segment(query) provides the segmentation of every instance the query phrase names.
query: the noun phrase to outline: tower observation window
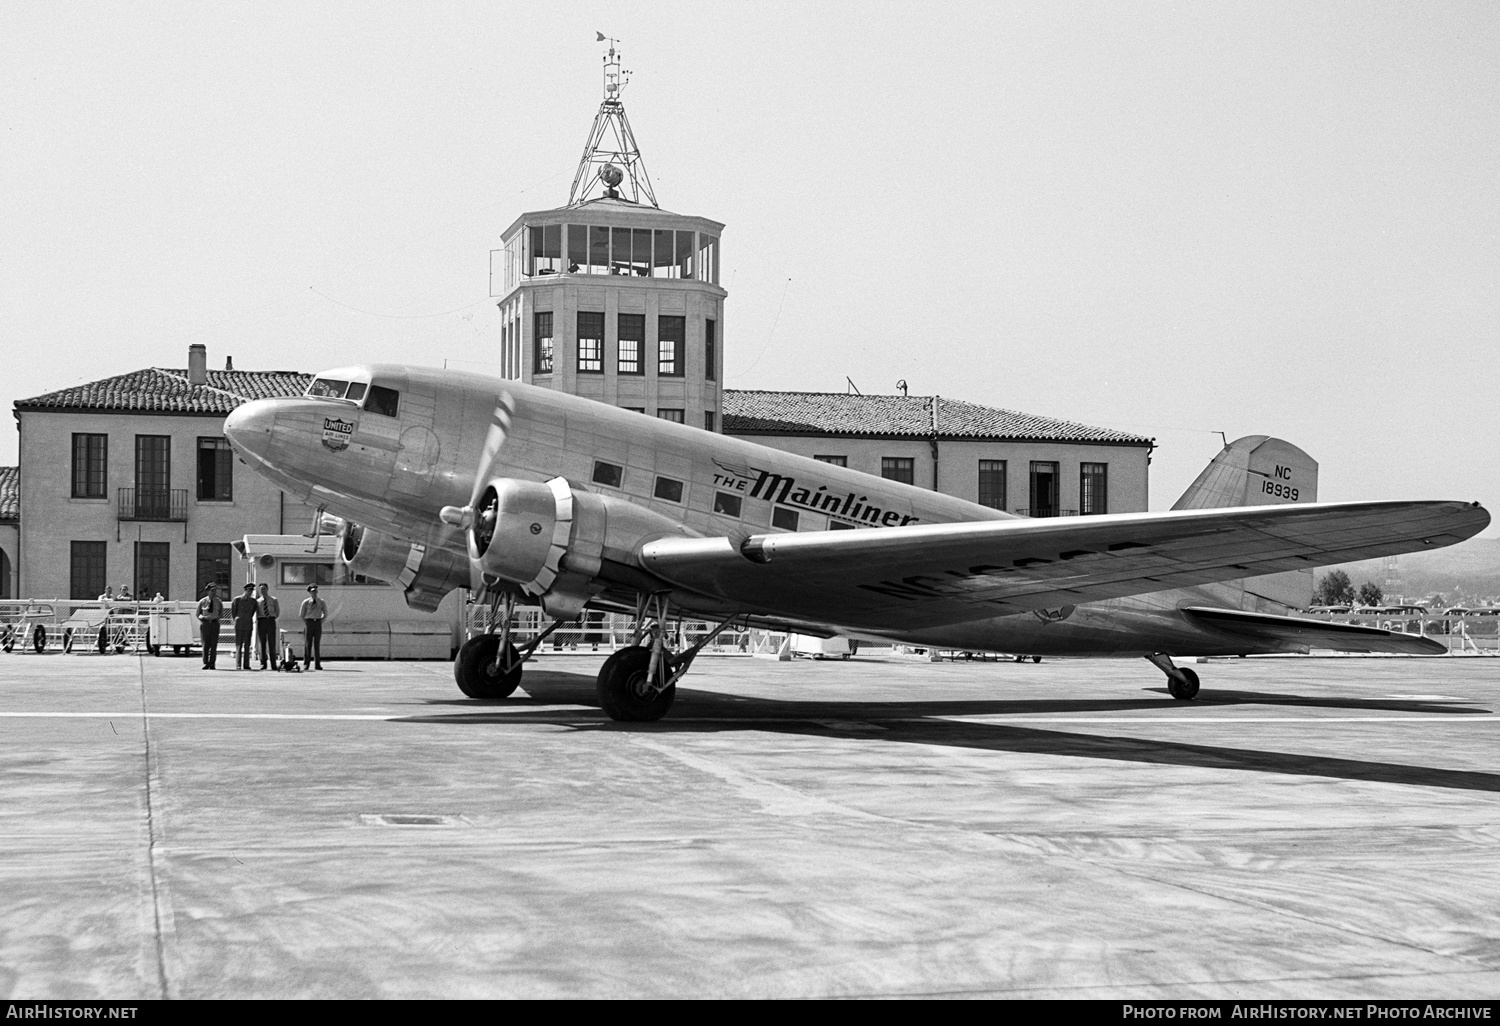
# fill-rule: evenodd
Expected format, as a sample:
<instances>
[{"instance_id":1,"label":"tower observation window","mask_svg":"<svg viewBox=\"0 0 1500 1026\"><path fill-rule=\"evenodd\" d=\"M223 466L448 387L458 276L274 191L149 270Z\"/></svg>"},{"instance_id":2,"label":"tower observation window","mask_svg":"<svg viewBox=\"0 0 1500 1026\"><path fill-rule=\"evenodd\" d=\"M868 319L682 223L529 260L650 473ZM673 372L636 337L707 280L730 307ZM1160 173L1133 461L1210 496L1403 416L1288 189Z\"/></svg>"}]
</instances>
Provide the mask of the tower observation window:
<instances>
[{"instance_id":1,"label":"tower observation window","mask_svg":"<svg viewBox=\"0 0 1500 1026\"><path fill-rule=\"evenodd\" d=\"M698 263L698 276L700 280L716 284L718 280L718 238L704 234L699 236Z\"/></svg>"},{"instance_id":2,"label":"tower observation window","mask_svg":"<svg viewBox=\"0 0 1500 1026\"><path fill-rule=\"evenodd\" d=\"M587 273L588 257L588 227L584 225L569 224L567 235L568 261L567 272L572 273Z\"/></svg>"},{"instance_id":3,"label":"tower observation window","mask_svg":"<svg viewBox=\"0 0 1500 1026\"><path fill-rule=\"evenodd\" d=\"M610 239L610 228L590 225L588 229L589 251L586 273L593 274L608 274Z\"/></svg>"},{"instance_id":4,"label":"tower observation window","mask_svg":"<svg viewBox=\"0 0 1500 1026\"><path fill-rule=\"evenodd\" d=\"M525 256L525 274L529 276L558 274L563 270L562 255L562 225L546 225L544 226L533 226L528 229L528 244Z\"/></svg>"}]
</instances>

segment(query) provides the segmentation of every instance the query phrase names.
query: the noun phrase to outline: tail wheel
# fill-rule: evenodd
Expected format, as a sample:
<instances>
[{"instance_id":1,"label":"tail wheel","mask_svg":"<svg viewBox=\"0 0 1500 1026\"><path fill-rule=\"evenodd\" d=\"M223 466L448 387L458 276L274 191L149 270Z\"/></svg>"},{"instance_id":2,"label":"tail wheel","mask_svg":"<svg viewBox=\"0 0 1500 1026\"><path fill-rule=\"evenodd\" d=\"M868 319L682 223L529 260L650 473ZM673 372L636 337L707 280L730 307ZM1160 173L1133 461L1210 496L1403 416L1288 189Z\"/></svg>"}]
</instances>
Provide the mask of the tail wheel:
<instances>
[{"instance_id":1,"label":"tail wheel","mask_svg":"<svg viewBox=\"0 0 1500 1026\"><path fill-rule=\"evenodd\" d=\"M1174 699L1186 701L1195 699L1199 692L1199 678L1194 670L1184 667L1177 668L1185 680L1179 681L1172 677L1168 678L1168 691Z\"/></svg>"},{"instance_id":2,"label":"tail wheel","mask_svg":"<svg viewBox=\"0 0 1500 1026\"><path fill-rule=\"evenodd\" d=\"M461 691L468 697L483 700L494 700L508 698L519 686L523 668L513 645L507 645L504 662L515 665L507 672L501 672L496 657L499 653L500 639L498 635L488 634L465 641L454 662L455 679Z\"/></svg>"},{"instance_id":3,"label":"tail wheel","mask_svg":"<svg viewBox=\"0 0 1500 1026\"><path fill-rule=\"evenodd\" d=\"M659 691L648 686L647 679L651 650L643 645L620 649L605 661L598 675L598 694L602 710L614 720L626 722L652 722L660 719L670 708L675 698L675 683ZM657 669L658 679L664 679L668 671L665 658Z\"/></svg>"}]
</instances>

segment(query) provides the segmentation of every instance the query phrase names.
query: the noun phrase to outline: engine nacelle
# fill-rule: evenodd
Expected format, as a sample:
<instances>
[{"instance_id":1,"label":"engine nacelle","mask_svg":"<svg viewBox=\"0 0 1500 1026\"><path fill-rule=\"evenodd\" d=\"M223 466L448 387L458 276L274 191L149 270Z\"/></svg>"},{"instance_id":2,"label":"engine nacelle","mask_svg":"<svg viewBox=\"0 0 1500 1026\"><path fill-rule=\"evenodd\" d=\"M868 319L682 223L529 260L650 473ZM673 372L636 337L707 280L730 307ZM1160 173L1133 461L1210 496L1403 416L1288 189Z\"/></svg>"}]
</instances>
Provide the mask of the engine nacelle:
<instances>
[{"instance_id":1,"label":"engine nacelle","mask_svg":"<svg viewBox=\"0 0 1500 1026\"><path fill-rule=\"evenodd\" d=\"M409 607L428 612L434 611L447 593L469 583L467 560L441 548L433 548L393 537L350 523L343 529L340 546L340 557L352 573L383 581L401 589Z\"/></svg>"},{"instance_id":2,"label":"engine nacelle","mask_svg":"<svg viewBox=\"0 0 1500 1026\"><path fill-rule=\"evenodd\" d=\"M483 577L517 583L525 593L539 598L546 613L563 620L577 617L590 597L603 589L593 582L600 569L607 524L604 500L595 494L573 490L563 477L543 483L504 478L492 479L481 493L469 535L470 557Z\"/></svg>"}]
</instances>

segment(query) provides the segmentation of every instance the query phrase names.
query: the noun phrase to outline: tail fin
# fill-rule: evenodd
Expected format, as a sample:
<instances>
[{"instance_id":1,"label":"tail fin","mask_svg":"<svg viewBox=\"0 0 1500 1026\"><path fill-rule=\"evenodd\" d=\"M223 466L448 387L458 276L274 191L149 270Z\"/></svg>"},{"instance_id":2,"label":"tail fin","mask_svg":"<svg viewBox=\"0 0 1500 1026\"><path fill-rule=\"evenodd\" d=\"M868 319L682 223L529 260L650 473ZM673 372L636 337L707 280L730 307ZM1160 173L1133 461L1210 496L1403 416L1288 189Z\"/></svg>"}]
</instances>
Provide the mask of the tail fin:
<instances>
[{"instance_id":1,"label":"tail fin","mask_svg":"<svg viewBox=\"0 0 1500 1026\"><path fill-rule=\"evenodd\" d=\"M1173 510L1315 502L1317 497L1318 463L1300 449L1281 439L1263 435L1251 435L1232 441L1216 456L1173 506Z\"/></svg>"},{"instance_id":2,"label":"tail fin","mask_svg":"<svg viewBox=\"0 0 1500 1026\"><path fill-rule=\"evenodd\" d=\"M1301 449L1279 438L1252 434L1227 444L1171 508L1175 510L1315 502L1317 497L1318 464ZM1261 576L1212 587L1222 601L1234 608L1274 613L1307 607L1312 601L1314 578L1311 570Z\"/></svg>"}]
</instances>

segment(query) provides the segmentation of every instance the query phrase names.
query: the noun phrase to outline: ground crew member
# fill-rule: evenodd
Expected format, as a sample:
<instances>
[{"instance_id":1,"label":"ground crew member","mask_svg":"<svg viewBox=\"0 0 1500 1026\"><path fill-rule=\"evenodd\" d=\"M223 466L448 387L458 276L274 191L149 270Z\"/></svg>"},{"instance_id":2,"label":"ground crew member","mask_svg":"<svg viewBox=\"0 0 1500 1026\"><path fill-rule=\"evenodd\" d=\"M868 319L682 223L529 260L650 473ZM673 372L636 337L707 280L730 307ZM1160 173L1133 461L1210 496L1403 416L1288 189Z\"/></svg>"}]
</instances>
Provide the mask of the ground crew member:
<instances>
[{"instance_id":1,"label":"ground crew member","mask_svg":"<svg viewBox=\"0 0 1500 1026\"><path fill-rule=\"evenodd\" d=\"M256 604L253 585L247 582L243 586L242 595L235 598L231 604L231 615L234 621L235 639L235 661L236 669L249 670L253 628L256 612Z\"/></svg>"},{"instance_id":2,"label":"ground crew member","mask_svg":"<svg viewBox=\"0 0 1500 1026\"><path fill-rule=\"evenodd\" d=\"M327 614L327 604L318 597L318 585L309 585L307 589L310 596L301 603L299 614L303 621L305 630L303 666L304 670L315 668L321 670L321 643L322 623Z\"/></svg>"},{"instance_id":3,"label":"ground crew member","mask_svg":"<svg viewBox=\"0 0 1500 1026\"><path fill-rule=\"evenodd\" d=\"M256 624L256 634L260 669L266 669L269 654L270 667L274 671L279 669L280 662L278 649L277 622L279 615L279 600L270 594L266 583L260 583L257 601Z\"/></svg>"},{"instance_id":4,"label":"ground crew member","mask_svg":"<svg viewBox=\"0 0 1500 1026\"><path fill-rule=\"evenodd\" d=\"M217 585L211 583L205 587L204 596L198 604L197 613L200 624L200 637L203 653L203 669L216 669L216 653L219 635L220 621L223 614L223 604L218 594Z\"/></svg>"}]
</instances>

